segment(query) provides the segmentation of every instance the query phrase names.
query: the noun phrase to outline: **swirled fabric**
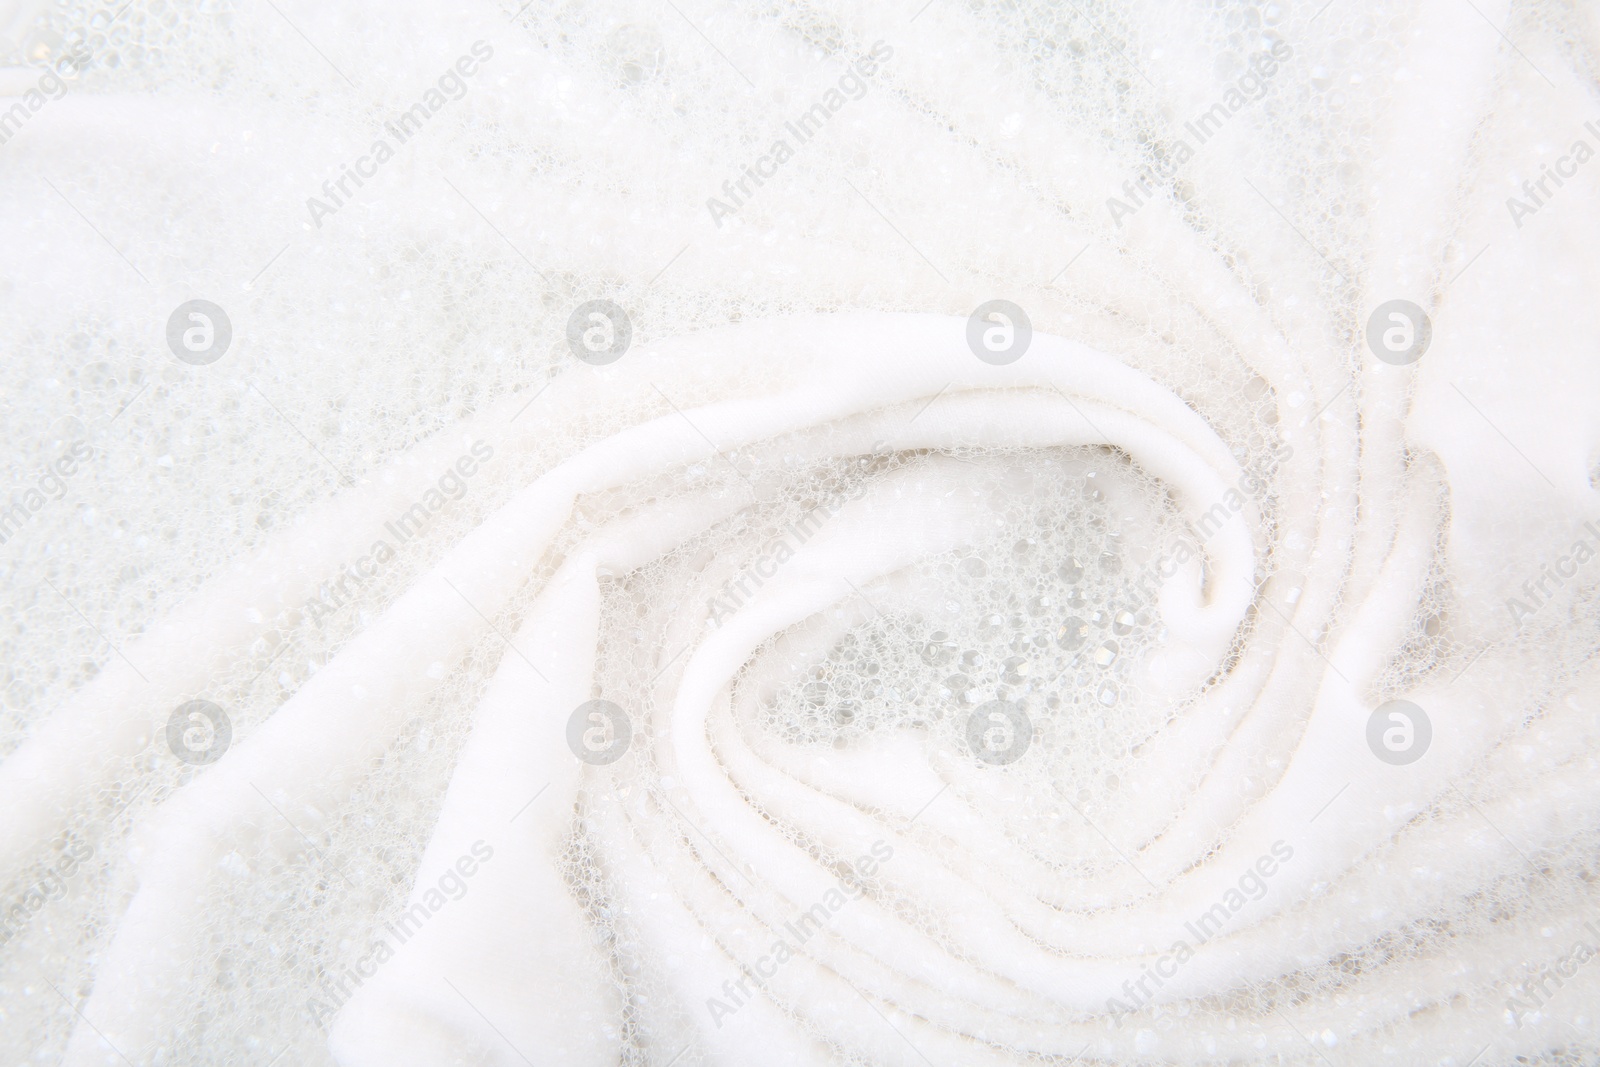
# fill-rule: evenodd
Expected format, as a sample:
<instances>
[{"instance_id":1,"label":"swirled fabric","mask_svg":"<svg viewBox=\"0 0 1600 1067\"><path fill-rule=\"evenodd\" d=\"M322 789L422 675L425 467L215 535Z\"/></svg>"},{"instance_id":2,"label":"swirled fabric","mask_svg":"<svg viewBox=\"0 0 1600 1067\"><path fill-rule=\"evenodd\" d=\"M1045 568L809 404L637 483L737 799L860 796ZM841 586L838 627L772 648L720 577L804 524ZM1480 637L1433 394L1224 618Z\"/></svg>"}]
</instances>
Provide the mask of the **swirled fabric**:
<instances>
[{"instance_id":1,"label":"swirled fabric","mask_svg":"<svg viewBox=\"0 0 1600 1067\"><path fill-rule=\"evenodd\" d=\"M503 6L464 11L133 3L129 9L0 3L3 243L27 253L0 269L15 499L1 518L8 660L0 767L0 1046L16 1063L395 1065L1579 1064L1597 1062L1600 671L1600 364L1595 360L1599 21L1562 4L1092 5ZM202 298L230 320L225 353L205 363L167 318Z\"/></svg>"}]
</instances>

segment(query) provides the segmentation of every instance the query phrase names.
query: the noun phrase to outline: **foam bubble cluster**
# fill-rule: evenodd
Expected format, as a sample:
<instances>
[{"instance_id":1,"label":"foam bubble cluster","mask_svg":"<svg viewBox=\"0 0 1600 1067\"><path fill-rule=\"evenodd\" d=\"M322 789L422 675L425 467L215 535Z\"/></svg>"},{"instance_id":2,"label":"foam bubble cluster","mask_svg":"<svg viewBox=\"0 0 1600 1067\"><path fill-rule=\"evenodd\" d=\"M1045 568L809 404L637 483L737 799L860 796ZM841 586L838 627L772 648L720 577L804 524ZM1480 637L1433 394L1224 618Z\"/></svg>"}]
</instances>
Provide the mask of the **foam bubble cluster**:
<instances>
[{"instance_id":1,"label":"foam bubble cluster","mask_svg":"<svg viewBox=\"0 0 1600 1067\"><path fill-rule=\"evenodd\" d=\"M422 1065L1582 1064L1600 1059L1599 775L1600 367L1593 362L1600 21L1562 4L1345 3L1170 6L915 3L343 5L0 0L0 384L10 496L0 497L0 1021L0 1054L23 1063Z\"/></svg>"}]
</instances>

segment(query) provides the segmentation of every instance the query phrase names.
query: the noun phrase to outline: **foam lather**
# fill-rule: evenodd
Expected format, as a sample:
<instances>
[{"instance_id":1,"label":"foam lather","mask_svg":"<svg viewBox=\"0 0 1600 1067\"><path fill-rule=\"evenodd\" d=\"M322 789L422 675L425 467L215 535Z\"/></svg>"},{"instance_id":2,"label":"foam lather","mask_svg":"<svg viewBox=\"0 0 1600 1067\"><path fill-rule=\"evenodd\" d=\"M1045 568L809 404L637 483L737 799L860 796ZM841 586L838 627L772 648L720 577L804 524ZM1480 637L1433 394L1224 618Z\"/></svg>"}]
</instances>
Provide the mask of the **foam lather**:
<instances>
[{"instance_id":1,"label":"foam lather","mask_svg":"<svg viewBox=\"0 0 1600 1067\"><path fill-rule=\"evenodd\" d=\"M1453 2L1183 5L712 5L296 6L0 4L0 116L24 108L0 155L0 302L11 497L1 501L6 663L0 695L0 1051L13 1062L116 1064L504 1065L1571 1064L1600 1062L1600 898L1594 890L1600 813L1600 420L1594 249L1600 246L1596 114L1600 22L1558 5ZM169 317L196 300L229 316L228 350L209 364L169 342ZM27 103L49 59L68 56L61 93ZM340 181L379 135L389 149L362 182Z\"/></svg>"}]
</instances>

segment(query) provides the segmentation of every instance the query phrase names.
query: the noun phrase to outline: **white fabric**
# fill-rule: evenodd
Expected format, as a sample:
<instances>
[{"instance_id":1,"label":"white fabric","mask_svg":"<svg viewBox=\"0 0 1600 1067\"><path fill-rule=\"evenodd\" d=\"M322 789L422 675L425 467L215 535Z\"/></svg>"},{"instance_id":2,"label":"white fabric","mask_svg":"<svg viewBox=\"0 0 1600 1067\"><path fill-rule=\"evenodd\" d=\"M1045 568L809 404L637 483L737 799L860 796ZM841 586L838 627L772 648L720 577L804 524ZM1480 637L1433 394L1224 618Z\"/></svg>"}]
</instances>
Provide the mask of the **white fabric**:
<instances>
[{"instance_id":1,"label":"white fabric","mask_svg":"<svg viewBox=\"0 0 1600 1067\"><path fill-rule=\"evenodd\" d=\"M77 840L96 857L0 946L5 1054L80 1067L112 1063L541 1064L1302 1063L1544 1063L1599 1055L1600 962L1580 965L1534 1008L1513 1009L1596 921L1597 564L1550 585L1547 570L1597 523L1596 174L1585 167L1520 226L1505 206L1592 118L1600 31L1592 13L1495 3L1192 10L1180 5L978 11L937 1L917 12L870 4L800 5L771 16L735 8L394 12L140 16L95 42L97 65L0 148L4 247L30 250L0 276L20 483L92 426L98 459L4 549L14 601L0 793L0 869L17 872L8 908ZM323 228L305 223L305 195L480 36L496 49L462 97ZM822 135L719 227L703 209L726 175L880 39L895 53ZM1117 225L1106 212L1119 190L1272 39L1296 54L1169 185ZM493 451L429 527L325 619L307 605L480 442ZM228 293L238 349L211 369L146 354L172 306L200 291ZM0 4L0 112L35 83L27 50L99 15ZM586 366L566 351L566 315L601 291L628 306L638 339L615 365ZM986 765L965 744L965 716L997 694L1024 702L1039 734L1015 764ZM185 768L166 749L171 709L199 695L227 705L235 737L214 766ZM997 293L1024 305L1036 331L1022 360L993 367L967 347L967 314ZM1434 338L1418 364L1393 367L1366 349L1367 314L1400 296L1428 310ZM634 740L616 764L585 765L567 747L568 716L598 696L628 711ZM1433 741L1419 762L1395 767L1368 748L1368 716L1400 698L1427 710ZM804 944L790 931L863 855L877 868ZM1203 944L1192 927L1267 857L1273 869ZM262 211L270 239L207 215L221 188ZM108 188L86 177L91 145L139 178ZM330 993L380 941L393 951L349 988ZM458 899L426 903L484 845ZM432 915L402 943L391 926L419 904ZM781 940L801 951L752 981ZM61 370L80 335L96 362ZM291 234L284 259L239 288ZM1081 656L1067 631L1093 616Z\"/></svg>"}]
</instances>

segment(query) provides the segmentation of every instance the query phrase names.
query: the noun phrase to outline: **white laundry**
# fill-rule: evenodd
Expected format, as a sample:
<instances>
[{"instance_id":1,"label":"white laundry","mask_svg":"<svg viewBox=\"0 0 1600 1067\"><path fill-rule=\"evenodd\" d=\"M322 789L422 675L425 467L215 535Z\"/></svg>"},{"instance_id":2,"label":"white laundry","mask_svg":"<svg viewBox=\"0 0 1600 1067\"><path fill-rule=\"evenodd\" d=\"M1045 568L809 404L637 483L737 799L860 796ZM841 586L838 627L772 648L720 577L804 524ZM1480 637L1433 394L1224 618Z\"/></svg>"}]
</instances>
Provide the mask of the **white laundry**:
<instances>
[{"instance_id":1,"label":"white laundry","mask_svg":"<svg viewBox=\"0 0 1600 1067\"><path fill-rule=\"evenodd\" d=\"M1598 1055L1595 898L1600 366L1593 358L1597 169L1572 163L1593 119L1600 22L1586 9L1454 3L1098 7L834 4L452 8L0 3L0 345L12 496L0 501L7 661L0 749L0 1052L37 1063L576 1064L1573 1063ZM1033 330L1019 359L981 351L989 300L1019 304Z\"/></svg>"}]
</instances>

